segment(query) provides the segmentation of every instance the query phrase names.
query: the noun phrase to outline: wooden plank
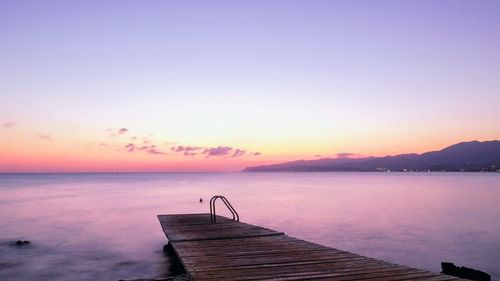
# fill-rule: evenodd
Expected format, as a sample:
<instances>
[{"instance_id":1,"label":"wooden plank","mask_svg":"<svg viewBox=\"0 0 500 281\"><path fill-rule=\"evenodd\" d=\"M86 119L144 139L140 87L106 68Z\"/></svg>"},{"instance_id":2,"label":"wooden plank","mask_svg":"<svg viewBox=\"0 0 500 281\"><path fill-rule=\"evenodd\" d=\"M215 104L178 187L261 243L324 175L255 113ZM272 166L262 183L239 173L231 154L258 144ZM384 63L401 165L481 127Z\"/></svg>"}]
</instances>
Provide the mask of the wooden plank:
<instances>
[{"instance_id":1,"label":"wooden plank","mask_svg":"<svg viewBox=\"0 0 500 281\"><path fill-rule=\"evenodd\" d=\"M333 278L341 280L359 280L376 277L408 275L414 273L418 273L419 270L402 268L396 266L380 265L378 267L372 266L373 267L361 266L354 267L346 266L342 266L335 268L329 266L314 268L310 268L304 267L278 271L262 271L256 270L250 271L244 270L240 273L235 271L231 273L227 272L221 272L217 273L211 272L203 272L197 275L192 275L201 278L209 277L214 278L217 280L225 278L239 280L282 280L325 279L325 278L329 279Z\"/></svg>"},{"instance_id":2,"label":"wooden plank","mask_svg":"<svg viewBox=\"0 0 500 281\"><path fill-rule=\"evenodd\" d=\"M329 279L334 278L338 280L343 278L347 278L347 280L354 280L362 278L370 274L373 276L395 276L413 273L406 270L395 268L360 268L362 269L352 268L342 271L333 272L331 269L329 273L326 269L314 270L294 271L280 272L261 272L257 271L253 272L243 272L243 274L232 275L224 274L215 275L217 274L204 273L199 276L193 275L197 281L199 279L210 278L213 280L287 280L292 280ZM373 273L378 270L378 275Z\"/></svg>"},{"instance_id":3,"label":"wooden plank","mask_svg":"<svg viewBox=\"0 0 500 281\"><path fill-rule=\"evenodd\" d=\"M211 264L222 264L225 266L243 266L264 264L265 265L272 264L298 262L308 262L321 260L321 261L325 260L334 261L338 259L342 261L352 261L361 260L366 263L366 259L362 257L339 256L334 253L327 253L322 252L313 254L289 255L285 254L273 255L266 255L252 256L246 255L215 259L211 257ZM185 259L187 263L200 264L207 258L203 257L186 257L181 255L181 258Z\"/></svg>"},{"instance_id":4,"label":"wooden plank","mask_svg":"<svg viewBox=\"0 0 500 281\"><path fill-rule=\"evenodd\" d=\"M221 216L217 216L217 223L211 223L209 214L178 214L174 215L158 215L163 230L190 277L195 281L206 280L242 280L352 280L461 280L454 277L389 263L287 236L283 233L274 230L232 220Z\"/></svg>"},{"instance_id":5,"label":"wooden plank","mask_svg":"<svg viewBox=\"0 0 500 281\"><path fill-rule=\"evenodd\" d=\"M402 270L407 271L407 269L388 264L374 263L368 264L360 260L355 263L353 262L348 263L342 262L333 263L322 261L312 261L308 263L293 263L283 264L267 265L248 267L218 268L210 269L206 270L195 268L192 273L200 275L210 275L238 276L243 275L256 277L256 275L281 276L285 274L302 275L306 274L308 275L317 274L334 273L344 275L348 273L352 274L358 271L369 270L369 272L373 272L377 270Z\"/></svg>"},{"instance_id":6,"label":"wooden plank","mask_svg":"<svg viewBox=\"0 0 500 281\"><path fill-rule=\"evenodd\" d=\"M158 217L161 225L167 237L171 242L190 241L197 241L240 238L256 237L282 235L284 233L244 223L237 222L221 216L217 216L217 223L211 223L209 214L191 214L189 215L159 215Z\"/></svg>"}]
</instances>

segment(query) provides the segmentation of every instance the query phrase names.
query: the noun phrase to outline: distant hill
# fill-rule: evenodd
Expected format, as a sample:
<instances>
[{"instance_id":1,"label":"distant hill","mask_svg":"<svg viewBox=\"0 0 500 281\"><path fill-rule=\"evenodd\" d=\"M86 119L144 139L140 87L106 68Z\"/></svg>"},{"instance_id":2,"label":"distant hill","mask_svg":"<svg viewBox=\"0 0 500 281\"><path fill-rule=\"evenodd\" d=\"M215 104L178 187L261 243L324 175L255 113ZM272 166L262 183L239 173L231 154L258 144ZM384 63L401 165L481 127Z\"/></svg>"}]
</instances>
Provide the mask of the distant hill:
<instances>
[{"instance_id":1,"label":"distant hill","mask_svg":"<svg viewBox=\"0 0 500 281\"><path fill-rule=\"evenodd\" d=\"M438 151L427 152L422 154L415 153L381 157L349 158L326 158L314 160L301 160L269 165L250 167L245 168L243 172L309 172L352 171L463 171L500 171L500 141L495 140L481 142L477 141L465 142L455 144Z\"/></svg>"}]
</instances>

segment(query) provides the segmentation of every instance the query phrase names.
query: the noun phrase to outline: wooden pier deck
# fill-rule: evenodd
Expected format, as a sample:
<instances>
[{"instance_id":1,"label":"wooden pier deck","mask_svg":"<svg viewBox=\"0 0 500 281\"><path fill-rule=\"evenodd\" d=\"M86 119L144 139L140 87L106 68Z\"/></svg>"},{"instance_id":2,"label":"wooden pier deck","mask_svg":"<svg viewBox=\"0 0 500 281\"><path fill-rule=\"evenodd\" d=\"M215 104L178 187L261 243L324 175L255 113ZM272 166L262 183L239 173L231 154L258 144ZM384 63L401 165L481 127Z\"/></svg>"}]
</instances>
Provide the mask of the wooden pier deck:
<instances>
[{"instance_id":1,"label":"wooden pier deck","mask_svg":"<svg viewBox=\"0 0 500 281\"><path fill-rule=\"evenodd\" d=\"M185 268L188 274L194 281L217 280L366 280L461 280L455 277L394 264L327 247L310 242L290 237L281 232L232 220L217 215L217 223L211 223L209 214L180 214L178 215L158 215L161 225L169 241Z\"/></svg>"}]
</instances>

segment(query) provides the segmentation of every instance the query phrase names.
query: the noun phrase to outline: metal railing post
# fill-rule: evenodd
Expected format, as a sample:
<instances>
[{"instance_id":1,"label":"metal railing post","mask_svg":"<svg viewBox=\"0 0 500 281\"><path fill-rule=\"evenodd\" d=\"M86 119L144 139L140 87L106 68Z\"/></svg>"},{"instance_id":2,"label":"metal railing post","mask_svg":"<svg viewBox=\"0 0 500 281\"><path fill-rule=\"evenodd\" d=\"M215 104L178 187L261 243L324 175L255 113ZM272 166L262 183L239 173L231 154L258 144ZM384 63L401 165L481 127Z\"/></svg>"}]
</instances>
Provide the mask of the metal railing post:
<instances>
[{"instance_id":1,"label":"metal railing post","mask_svg":"<svg viewBox=\"0 0 500 281\"><path fill-rule=\"evenodd\" d=\"M231 213L232 215L232 219L235 221L239 221L239 215L232 205L231 204L226 197L218 195L214 196L210 199L210 217L211 221L215 223L216 221L216 211L215 204L217 200L217 199L221 199L223 203L224 203Z\"/></svg>"}]
</instances>

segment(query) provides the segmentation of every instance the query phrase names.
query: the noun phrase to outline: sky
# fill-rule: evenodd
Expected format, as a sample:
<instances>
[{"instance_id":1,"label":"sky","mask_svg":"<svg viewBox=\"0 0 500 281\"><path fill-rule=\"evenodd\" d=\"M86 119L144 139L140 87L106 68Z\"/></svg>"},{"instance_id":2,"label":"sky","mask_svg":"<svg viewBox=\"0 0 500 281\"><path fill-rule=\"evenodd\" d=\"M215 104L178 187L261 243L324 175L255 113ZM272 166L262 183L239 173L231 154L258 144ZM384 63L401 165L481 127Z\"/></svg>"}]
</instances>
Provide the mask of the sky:
<instances>
[{"instance_id":1,"label":"sky","mask_svg":"<svg viewBox=\"0 0 500 281\"><path fill-rule=\"evenodd\" d=\"M389 155L437 150L461 141L500 139L500 1L361 1L273 0L251 1L126 1L74 1L0 0L0 172L227 171L238 171L245 167L301 159L313 159L348 155L352 157Z\"/></svg>"}]
</instances>

